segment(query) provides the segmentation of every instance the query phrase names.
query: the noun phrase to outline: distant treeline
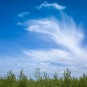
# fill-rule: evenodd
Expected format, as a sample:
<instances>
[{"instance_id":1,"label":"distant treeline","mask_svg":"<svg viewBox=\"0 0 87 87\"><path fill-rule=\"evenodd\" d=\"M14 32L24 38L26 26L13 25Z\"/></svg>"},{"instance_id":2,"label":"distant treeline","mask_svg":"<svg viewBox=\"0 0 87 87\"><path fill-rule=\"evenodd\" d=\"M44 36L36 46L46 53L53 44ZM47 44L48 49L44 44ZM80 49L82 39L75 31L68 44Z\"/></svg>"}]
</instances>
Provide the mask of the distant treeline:
<instances>
[{"instance_id":1,"label":"distant treeline","mask_svg":"<svg viewBox=\"0 0 87 87\"><path fill-rule=\"evenodd\" d=\"M84 74L78 78L72 77L71 78L71 73L67 68L64 72L62 78L59 78L57 73L56 72L53 76L53 78L50 78L49 74L48 76L47 73L44 72L43 74L40 73L40 69L36 69L35 74L34 75L36 79L34 79L30 78L30 79L24 74L23 70L21 70L19 75L18 76L17 78L16 75L11 71L8 72L6 76L0 76L0 87L87 87L87 75L85 74Z\"/></svg>"}]
</instances>

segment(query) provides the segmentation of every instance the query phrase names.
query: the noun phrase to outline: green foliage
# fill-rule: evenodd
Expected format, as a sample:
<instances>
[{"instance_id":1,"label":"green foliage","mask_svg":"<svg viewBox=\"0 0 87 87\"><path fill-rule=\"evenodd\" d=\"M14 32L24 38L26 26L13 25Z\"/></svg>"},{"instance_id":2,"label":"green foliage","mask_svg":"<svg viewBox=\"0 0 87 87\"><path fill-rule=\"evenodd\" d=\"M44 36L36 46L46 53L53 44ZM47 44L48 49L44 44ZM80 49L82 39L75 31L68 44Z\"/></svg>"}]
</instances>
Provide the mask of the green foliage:
<instances>
[{"instance_id":1,"label":"green foliage","mask_svg":"<svg viewBox=\"0 0 87 87\"><path fill-rule=\"evenodd\" d=\"M16 79L15 74L11 71L10 71L6 74L8 75L1 78L0 79L0 84L1 82L0 87L15 87L16 85Z\"/></svg>"},{"instance_id":2,"label":"green foliage","mask_svg":"<svg viewBox=\"0 0 87 87\"><path fill-rule=\"evenodd\" d=\"M36 68L34 75L37 80L42 79L41 73L40 72L40 68Z\"/></svg>"},{"instance_id":3,"label":"green foliage","mask_svg":"<svg viewBox=\"0 0 87 87\"><path fill-rule=\"evenodd\" d=\"M80 78L79 83L79 87L87 87L87 75L85 74L83 74Z\"/></svg>"},{"instance_id":4,"label":"green foliage","mask_svg":"<svg viewBox=\"0 0 87 87\"><path fill-rule=\"evenodd\" d=\"M63 84L65 85L62 86L66 87L70 87L71 85L71 73L67 68L65 72L64 70L63 76L64 74L64 80Z\"/></svg>"},{"instance_id":5,"label":"green foliage","mask_svg":"<svg viewBox=\"0 0 87 87\"><path fill-rule=\"evenodd\" d=\"M28 80L26 75L24 74L23 69L20 71L18 82L18 85L16 86L21 87L28 87Z\"/></svg>"},{"instance_id":6,"label":"green foliage","mask_svg":"<svg viewBox=\"0 0 87 87\"><path fill-rule=\"evenodd\" d=\"M20 72L20 73L17 78L14 73L11 71L8 72L7 75L2 77L1 75L0 80L0 87L87 87L87 75L85 74L84 74L78 78L72 77L71 76L71 72L67 69L64 71L63 76L62 78L59 78L57 73L56 72L53 76L53 78L50 78L47 74L46 72L42 73L41 74L40 69L36 69L34 75L36 79L31 79L33 78L28 79L28 78L23 71L23 68Z\"/></svg>"}]
</instances>

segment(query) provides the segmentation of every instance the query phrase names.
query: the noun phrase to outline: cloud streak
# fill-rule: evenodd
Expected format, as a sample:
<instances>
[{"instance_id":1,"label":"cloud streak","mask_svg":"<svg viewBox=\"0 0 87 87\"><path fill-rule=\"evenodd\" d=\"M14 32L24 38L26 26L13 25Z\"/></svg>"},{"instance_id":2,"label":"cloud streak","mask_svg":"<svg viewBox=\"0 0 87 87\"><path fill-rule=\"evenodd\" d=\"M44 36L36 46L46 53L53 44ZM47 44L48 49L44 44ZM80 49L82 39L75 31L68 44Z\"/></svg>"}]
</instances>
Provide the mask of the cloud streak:
<instances>
[{"instance_id":1,"label":"cloud streak","mask_svg":"<svg viewBox=\"0 0 87 87\"><path fill-rule=\"evenodd\" d=\"M18 17L22 17L21 18L27 15L29 15L29 12L21 12L23 13L19 13L18 16Z\"/></svg>"},{"instance_id":2,"label":"cloud streak","mask_svg":"<svg viewBox=\"0 0 87 87\"><path fill-rule=\"evenodd\" d=\"M39 9L46 7L52 7L58 10L63 10L67 7L57 4L58 3L48 3L46 0L45 2L41 4L41 5L36 8Z\"/></svg>"}]
</instances>

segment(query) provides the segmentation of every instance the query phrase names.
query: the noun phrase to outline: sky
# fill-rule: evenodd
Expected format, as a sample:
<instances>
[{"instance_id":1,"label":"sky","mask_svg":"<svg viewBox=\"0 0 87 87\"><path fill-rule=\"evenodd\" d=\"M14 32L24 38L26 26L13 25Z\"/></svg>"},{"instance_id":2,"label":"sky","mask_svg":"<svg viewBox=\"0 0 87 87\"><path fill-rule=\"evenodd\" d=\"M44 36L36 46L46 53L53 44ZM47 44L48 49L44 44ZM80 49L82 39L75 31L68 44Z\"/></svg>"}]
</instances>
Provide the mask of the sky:
<instances>
[{"instance_id":1,"label":"sky","mask_svg":"<svg viewBox=\"0 0 87 87\"><path fill-rule=\"evenodd\" d=\"M87 10L86 12L87 4L86 6L87 1L85 0L0 0L0 75L4 75L7 71L12 70L17 74L21 69L25 69L24 70L27 75L32 75L36 68L40 68L41 72L46 72L50 75L51 75L56 72L61 75L66 68L67 68L71 71L73 76L80 76L83 72L87 74L87 29Z\"/></svg>"}]
</instances>

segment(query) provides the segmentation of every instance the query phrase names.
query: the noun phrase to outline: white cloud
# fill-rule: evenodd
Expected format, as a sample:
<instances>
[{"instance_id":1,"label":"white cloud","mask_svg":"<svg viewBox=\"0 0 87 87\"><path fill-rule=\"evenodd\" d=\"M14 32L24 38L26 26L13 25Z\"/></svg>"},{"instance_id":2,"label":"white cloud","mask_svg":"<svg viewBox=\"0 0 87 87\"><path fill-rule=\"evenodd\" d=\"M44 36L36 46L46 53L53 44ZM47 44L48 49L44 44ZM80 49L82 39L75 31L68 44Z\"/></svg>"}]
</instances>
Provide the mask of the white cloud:
<instances>
[{"instance_id":1,"label":"white cloud","mask_svg":"<svg viewBox=\"0 0 87 87\"><path fill-rule=\"evenodd\" d=\"M63 10L67 7L57 4L58 3L48 3L46 0L45 2L41 4L41 5L36 8L39 9L40 9L44 7L54 7L54 8L59 10Z\"/></svg>"},{"instance_id":2,"label":"white cloud","mask_svg":"<svg viewBox=\"0 0 87 87\"><path fill-rule=\"evenodd\" d=\"M48 63L53 62L57 63L61 63L65 64L63 63L67 64L71 64L72 63L71 54L70 54L66 51L57 49L53 49L51 50L34 50L30 51L32 50L28 51L26 49L23 53L29 57L29 59L30 57L32 61L36 62L40 62L40 63L48 61L46 62Z\"/></svg>"},{"instance_id":3,"label":"white cloud","mask_svg":"<svg viewBox=\"0 0 87 87\"><path fill-rule=\"evenodd\" d=\"M23 23L19 22L18 25L22 25L27 27L26 28L25 30L28 32L31 31L31 33L34 32L37 34L40 33L41 36L40 39L43 39L44 36L47 36L47 38L46 40L50 39L59 46L63 47L61 48L63 49L59 48L44 49L37 50L39 49L32 49L34 50L28 49L23 49L20 57L19 55L17 60L17 57L15 62L15 58L8 59L4 61L4 59L2 60L0 64L2 68L3 66L6 67L7 65L9 66L8 69L14 68L16 71L16 69L20 69L22 68L26 69L26 73L27 72L29 71L27 69L29 68L31 72L34 71L35 68L41 68L41 71L45 71L49 73L55 73L53 72L63 73L63 71L67 68L69 68L76 76L82 73L82 72L86 72L85 69L86 67L87 69L87 49L82 47L82 42L85 37L84 33L80 30L83 30L78 26L77 25L73 19L63 12L61 16L63 16L62 17L61 21L54 17L55 18L48 18L28 20L27 21ZM56 3L52 3L50 4L46 2L45 2L40 5L40 6L36 7L39 9L43 7L53 7L59 10L63 10L67 7L60 5L59 5ZM23 16L27 15L29 14L25 12L25 13L18 14L19 17L25 17ZM3 65L4 64L6 65Z\"/></svg>"},{"instance_id":4,"label":"white cloud","mask_svg":"<svg viewBox=\"0 0 87 87\"><path fill-rule=\"evenodd\" d=\"M80 30L82 30L81 27L77 26L73 19L66 15L63 15L62 20L63 21L60 21L54 18L47 18L35 20L31 20L27 21L26 22L21 25L23 25L27 26L26 30L29 31L38 33L42 34L41 36L43 39L44 35L48 37L47 38L52 40L53 41L58 45L60 45L64 48L63 49L59 49L59 48L54 49L52 48L53 49L39 50L23 50L23 53L29 57L34 62L41 63L46 62L50 64L47 64L45 68L45 63L40 66L38 67L44 67L44 70L48 70L50 69L45 69L50 66L54 68L56 68L55 71L57 70L58 65L62 64L61 67L65 67L60 71L62 71L66 68L68 67L69 69L73 69L74 73L78 71L79 73L83 73L81 72L85 71L81 66L85 64L86 64L87 60L87 49L83 48L82 46L82 42L85 37L84 33ZM51 64L51 62L52 62L59 64L55 66Z\"/></svg>"},{"instance_id":5,"label":"white cloud","mask_svg":"<svg viewBox=\"0 0 87 87\"><path fill-rule=\"evenodd\" d=\"M45 65L43 66L50 65L50 63L48 62L41 62L40 65Z\"/></svg>"},{"instance_id":6,"label":"white cloud","mask_svg":"<svg viewBox=\"0 0 87 87\"><path fill-rule=\"evenodd\" d=\"M28 13L30 12L21 12L23 13L19 13L18 16L19 17L23 17L30 14Z\"/></svg>"},{"instance_id":7,"label":"white cloud","mask_svg":"<svg viewBox=\"0 0 87 87\"><path fill-rule=\"evenodd\" d=\"M83 57L84 54L84 59L86 54L86 49L82 48L81 45L82 41L84 37L84 35L81 31L81 29L79 29L79 27L75 25L74 21L70 19L70 21L68 18L69 22L68 24L66 21L61 22L54 19L41 19L37 20L34 20L28 21L27 25L29 22L29 27L25 30L29 31L41 33L48 35L47 39L48 38L51 38L56 44L61 45L66 48L76 56L80 57ZM80 53L80 56L79 55Z\"/></svg>"}]
</instances>

